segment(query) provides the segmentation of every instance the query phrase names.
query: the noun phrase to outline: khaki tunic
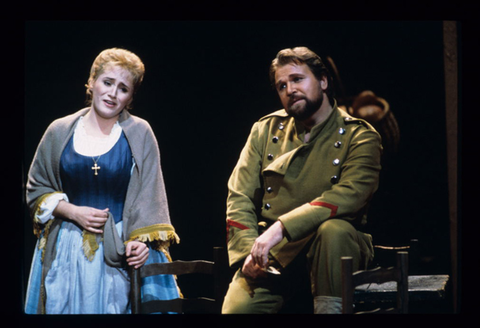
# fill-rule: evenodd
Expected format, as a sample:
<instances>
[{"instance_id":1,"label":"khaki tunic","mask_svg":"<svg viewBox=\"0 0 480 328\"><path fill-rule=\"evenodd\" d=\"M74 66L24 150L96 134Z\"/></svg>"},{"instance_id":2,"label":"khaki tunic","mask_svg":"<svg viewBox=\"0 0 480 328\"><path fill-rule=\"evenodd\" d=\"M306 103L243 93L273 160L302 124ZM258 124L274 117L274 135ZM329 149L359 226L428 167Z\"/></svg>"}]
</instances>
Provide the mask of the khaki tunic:
<instances>
[{"instance_id":1,"label":"khaki tunic","mask_svg":"<svg viewBox=\"0 0 480 328\"><path fill-rule=\"evenodd\" d=\"M269 226L277 220L281 220L287 232L287 237L270 251L271 255L285 268L302 249L324 221L333 218L345 219L357 228L366 223L365 211L372 196L378 187L382 146L380 136L371 125L365 121L351 116L339 109L335 104L331 115L323 123L311 128L309 142L304 142L305 130L302 124L286 113L283 109L267 115L254 124L245 146L228 182L227 215L227 239L230 265L233 267L241 265L259 234L258 222L263 221Z\"/></svg>"}]
</instances>

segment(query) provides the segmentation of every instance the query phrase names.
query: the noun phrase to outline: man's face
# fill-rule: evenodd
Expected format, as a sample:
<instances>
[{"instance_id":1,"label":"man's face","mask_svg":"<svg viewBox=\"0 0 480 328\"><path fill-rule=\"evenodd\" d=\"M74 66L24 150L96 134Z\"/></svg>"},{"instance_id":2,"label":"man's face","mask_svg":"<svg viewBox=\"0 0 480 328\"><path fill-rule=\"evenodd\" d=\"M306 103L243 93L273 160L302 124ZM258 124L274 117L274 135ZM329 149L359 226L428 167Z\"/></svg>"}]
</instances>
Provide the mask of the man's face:
<instances>
[{"instance_id":1,"label":"man's face","mask_svg":"<svg viewBox=\"0 0 480 328\"><path fill-rule=\"evenodd\" d=\"M323 102L324 98L324 92L328 85L325 76L319 82L306 64L299 64L291 63L277 68L275 75L275 85L281 101L288 114L302 121L308 119L319 109Z\"/></svg>"}]
</instances>

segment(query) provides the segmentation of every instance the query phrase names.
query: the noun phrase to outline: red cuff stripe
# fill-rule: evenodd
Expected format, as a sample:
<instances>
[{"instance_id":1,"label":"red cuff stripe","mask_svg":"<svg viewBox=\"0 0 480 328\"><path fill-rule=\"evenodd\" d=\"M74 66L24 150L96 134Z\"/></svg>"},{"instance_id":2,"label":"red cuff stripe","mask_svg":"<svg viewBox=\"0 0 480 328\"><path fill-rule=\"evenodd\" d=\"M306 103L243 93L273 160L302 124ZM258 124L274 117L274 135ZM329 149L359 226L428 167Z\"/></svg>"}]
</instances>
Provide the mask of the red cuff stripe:
<instances>
[{"instance_id":1,"label":"red cuff stripe","mask_svg":"<svg viewBox=\"0 0 480 328\"><path fill-rule=\"evenodd\" d=\"M242 230L250 229L248 227L244 225L230 219L227 219L227 227L232 226L233 226Z\"/></svg>"},{"instance_id":2,"label":"red cuff stripe","mask_svg":"<svg viewBox=\"0 0 480 328\"><path fill-rule=\"evenodd\" d=\"M229 234L230 226L233 226L242 230L244 230L251 229L246 226L230 219L227 219L227 225L226 229L227 235L227 242L228 244L228 240Z\"/></svg>"},{"instance_id":3,"label":"red cuff stripe","mask_svg":"<svg viewBox=\"0 0 480 328\"><path fill-rule=\"evenodd\" d=\"M338 206L333 205L328 203L322 202L311 202L310 205L315 206L320 206L325 207L330 209L331 211L330 217L331 217L335 216L337 212Z\"/></svg>"}]
</instances>

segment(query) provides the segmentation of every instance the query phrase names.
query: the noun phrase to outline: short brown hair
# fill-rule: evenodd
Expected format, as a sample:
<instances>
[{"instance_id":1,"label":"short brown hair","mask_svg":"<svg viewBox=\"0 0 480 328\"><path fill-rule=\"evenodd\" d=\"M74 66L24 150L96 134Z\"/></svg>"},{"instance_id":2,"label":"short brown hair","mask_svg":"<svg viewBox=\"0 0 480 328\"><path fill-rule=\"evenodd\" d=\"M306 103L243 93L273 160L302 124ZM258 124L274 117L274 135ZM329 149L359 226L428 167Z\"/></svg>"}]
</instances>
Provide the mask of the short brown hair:
<instances>
[{"instance_id":1,"label":"short brown hair","mask_svg":"<svg viewBox=\"0 0 480 328\"><path fill-rule=\"evenodd\" d=\"M91 105L92 96L91 87L98 77L100 75L104 72L106 68L113 66L118 66L129 71L131 73L133 80L133 91L136 92L142 83L145 72L145 68L143 63L138 56L128 50L117 48L111 48L102 51L96 58L93 63L90 71L90 75L86 86L87 104Z\"/></svg>"},{"instance_id":2,"label":"short brown hair","mask_svg":"<svg viewBox=\"0 0 480 328\"><path fill-rule=\"evenodd\" d=\"M306 64L318 80L325 76L328 82L328 86L325 92L329 97L330 102L333 102L333 82L330 73L320 57L315 53L306 47L297 47L293 48L287 48L282 50L277 53L276 58L272 61L269 72L270 80L273 87L275 84L275 75L277 68L292 63L299 65L302 64Z\"/></svg>"}]
</instances>

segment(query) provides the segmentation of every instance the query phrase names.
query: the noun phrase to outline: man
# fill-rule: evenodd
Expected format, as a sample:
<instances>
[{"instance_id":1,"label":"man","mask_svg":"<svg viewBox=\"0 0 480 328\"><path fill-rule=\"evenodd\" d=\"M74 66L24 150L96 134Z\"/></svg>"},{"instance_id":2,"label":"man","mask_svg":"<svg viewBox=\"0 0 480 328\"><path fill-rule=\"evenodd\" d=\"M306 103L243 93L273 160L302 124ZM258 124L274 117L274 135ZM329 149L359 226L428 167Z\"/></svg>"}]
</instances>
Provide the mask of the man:
<instances>
[{"instance_id":1,"label":"man","mask_svg":"<svg viewBox=\"0 0 480 328\"><path fill-rule=\"evenodd\" d=\"M365 268L374 255L370 236L357 230L366 222L365 214L369 201L377 188L380 168L381 142L379 134L365 121L352 117L338 108L332 94L330 76L320 57L304 46L280 51L270 66L270 76L284 108L260 119L253 127L237 164L228 182L227 217L228 248L230 265L238 268L224 300L223 313L277 313L302 281L302 270L308 270L315 313L341 313L341 256L353 256L355 269ZM267 229L261 234L263 225Z\"/></svg>"}]
</instances>

